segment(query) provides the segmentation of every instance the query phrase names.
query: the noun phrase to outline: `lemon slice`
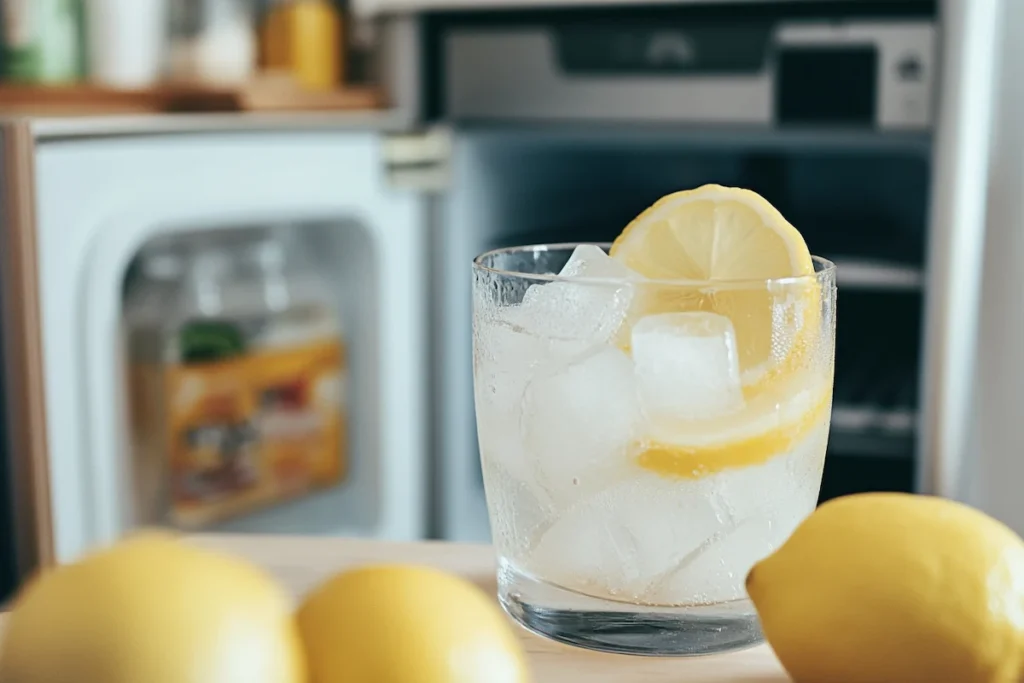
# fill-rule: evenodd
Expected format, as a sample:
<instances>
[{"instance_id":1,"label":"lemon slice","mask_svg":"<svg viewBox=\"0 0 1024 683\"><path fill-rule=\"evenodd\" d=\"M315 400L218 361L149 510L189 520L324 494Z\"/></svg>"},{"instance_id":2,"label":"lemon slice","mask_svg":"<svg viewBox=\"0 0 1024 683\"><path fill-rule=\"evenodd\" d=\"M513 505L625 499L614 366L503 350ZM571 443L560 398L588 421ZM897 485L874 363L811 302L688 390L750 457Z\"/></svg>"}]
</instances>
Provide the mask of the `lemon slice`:
<instances>
[{"instance_id":1,"label":"lemon slice","mask_svg":"<svg viewBox=\"0 0 1024 683\"><path fill-rule=\"evenodd\" d=\"M815 278L777 282L781 279L814 274L813 260L801 235L769 202L753 191L707 184L699 188L666 195L632 221L613 243L609 254L642 275L658 282L641 286L637 316L667 312L703 310L729 316L735 327L744 392L749 398L762 392L768 385L798 369L807 346L813 345L818 331L820 299Z\"/></svg>"},{"instance_id":2,"label":"lemon slice","mask_svg":"<svg viewBox=\"0 0 1024 683\"><path fill-rule=\"evenodd\" d=\"M709 184L696 189L667 194L632 221L616 239L610 254L650 278L674 280L750 280L789 277L813 273L813 263L802 236L767 200L751 190Z\"/></svg>"},{"instance_id":3,"label":"lemon slice","mask_svg":"<svg viewBox=\"0 0 1024 683\"><path fill-rule=\"evenodd\" d=\"M776 391L766 392L753 400L741 413L710 420L689 423L681 422L668 432L661 430L636 444L637 464L644 469L666 477L697 479L728 470L760 465L777 456L784 455L794 450L820 427L827 423L831 401L831 383L819 374L808 371L792 376L785 385L776 385Z\"/></svg>"},{"instance_id":4,"label":"lemon slice","mask_svg":"<svg viewBox=\"0 0 1024 683\"><path fill-rule=\"evenodd\" d=\"M741 411L706 420L680 420L668 425L650 425L647 435L635 443L636 462L643 468L664 476L696 479L729 469L754 466L794 450L827 422L831 396L831 363L820 344L827 335L821 327L821 296L811 256L800 233L766 200L750 190L707 185L665 196L631 222L613 244L610 255L653 282L638 285L638 301L631 316L633 322L644 316L670 312L707 311L728 317L734 326L745 404Z\"/></svg>"}]
</instances>

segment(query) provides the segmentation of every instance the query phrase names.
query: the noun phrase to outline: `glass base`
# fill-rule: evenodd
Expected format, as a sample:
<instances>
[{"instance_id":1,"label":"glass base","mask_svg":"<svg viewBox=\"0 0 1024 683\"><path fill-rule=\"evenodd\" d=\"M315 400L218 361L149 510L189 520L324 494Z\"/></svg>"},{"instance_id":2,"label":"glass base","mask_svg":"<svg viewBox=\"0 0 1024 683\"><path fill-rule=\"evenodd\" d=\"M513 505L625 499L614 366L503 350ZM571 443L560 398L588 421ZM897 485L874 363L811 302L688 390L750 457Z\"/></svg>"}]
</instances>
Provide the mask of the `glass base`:
<instances>
[{"instance_id":1,"label":"glass base","mask_svg":"<svg viewBox=\"0 0 1024 683\"><path fill-rule=\"evenodd\" d=\"M698 606L648 606L619 602L588 596L551 585L528 576L503 563L498 573L498 598L504 610L525 628L537 634L565 644L610 653L653 656L698 656L744 649L762 643L763 637L755 611L749 600Z\"/></svg>"}]
</instances>

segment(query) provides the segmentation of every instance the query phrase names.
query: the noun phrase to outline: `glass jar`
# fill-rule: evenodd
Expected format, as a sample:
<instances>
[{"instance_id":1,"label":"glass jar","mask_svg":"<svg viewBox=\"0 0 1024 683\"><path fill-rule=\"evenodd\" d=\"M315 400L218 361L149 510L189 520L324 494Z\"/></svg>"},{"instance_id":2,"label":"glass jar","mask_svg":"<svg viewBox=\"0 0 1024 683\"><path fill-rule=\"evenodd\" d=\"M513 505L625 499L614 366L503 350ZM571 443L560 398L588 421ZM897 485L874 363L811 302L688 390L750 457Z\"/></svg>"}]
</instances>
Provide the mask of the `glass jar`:
<instances>
[{"instance_id":1,"label":"glass jar","mask_svg":"<svg viewBox=\"0 0 1024 683\"><path fill-rule=\"evenodd\" d=\"M7 0L2 3L4 77L10 81L28 83L65 83L79 80L83 74L82 43L82 0Z\"/></svg>"},{"instance_id":2,"label":"glass jar","mask_svg":"<svg viewBox=\"0 0 1024 683\"><path fill-rule=\"evenodd\" d=\"M269 71L289 74L300 85L309 90L329 91L339 87L344 71L343 31L341 14L331 0L273 0L262 24L261 37L262 66Z\"/></svg>"},{"instance_id":3,"label":"glass jar","mask_svg":"<svg viewBox=\"0 0 1024 683\"><path fill-rule=\"evenodd\" d=\"M85 3L87 32L86 38L89 80L99 85L120 89L135 89L152 87L161 79L166 45L166 15L170 0L89 0Z\"/></svg>"},{"instance_id":4,"label":"glass jar","mask_svg":"<svg viewBox=\"0 0 1024 683\"><path fill-rule=\"evenodd\" d=\"M177 0L172 3L168 64L168 75L171 80L214 85L231 85L243 83L251 79L256 65L257 47L255 32L255 12L253 0Z\"/></svg>"}]
</instances>

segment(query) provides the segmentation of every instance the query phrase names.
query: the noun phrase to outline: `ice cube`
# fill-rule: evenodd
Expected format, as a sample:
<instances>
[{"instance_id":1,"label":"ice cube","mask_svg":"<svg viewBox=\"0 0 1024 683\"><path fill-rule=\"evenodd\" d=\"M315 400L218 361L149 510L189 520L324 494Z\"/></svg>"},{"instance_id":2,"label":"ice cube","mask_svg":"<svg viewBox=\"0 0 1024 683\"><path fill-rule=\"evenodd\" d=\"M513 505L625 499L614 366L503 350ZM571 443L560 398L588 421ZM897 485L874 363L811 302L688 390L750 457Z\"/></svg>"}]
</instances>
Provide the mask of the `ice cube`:
<instances>
[{"instance_id":1,"label":"ice cube","mask_svg":"<svg viewBox=\"0 0 1024 683\"><path fill-rule=\"evenodd\" d=\"M596 278L627 281L639 279L639 274L625 266L622 262L612 258L602 249L596 245L582 244L574 249L573 253L558 275L566 277L589 278Z\"/></svg>"},{"instance_id":2,"label":"ice cube","mask_svg":"<svg viewBox=\"0 0 1024 683\"><path fill-rule=\"evenodd\" d=\"M534 545L541 534L553 520L555 511L550 498L537 484L535 480L514 475L499 461L486 458L483 463L483 475L489 512L492 541L500 555L516 561Z\"/></svg>"},{"instance_id":3,"label":"ice cube","mask_svg":"<svg viewBox=\"0 0 1024 683\"><path fill-rule=\"evenodd\" d=\"M573 499L600 486L603 481L630 466L627 453L635 434L639 416L632 361L625 353L613 347L605 346L550 372L536 375L527 386L523 404L522 430L526 452L541 485L559 500Z\"/></svg>"},{"instance_id":4,"label":"ice cube","mask_svg":"<svg viewBox=\"0 0 1024 683\"><path fill-rule=\"evenodd\" d=\"M682 559L679 565L652 586L650 600L662 604L708 604L745 598L744 583L746 574L753 565L782 545L796 528L813 510L817 500L828 426L813 431L789 452L780 454L761 465L725 471L703 480L704 485L715 492L717 503L735 523L724 525L689 556Z\"/></svg>"},{"instance_id":5,"label":"ice cube","mask_svg":"<svg viewBox=\"0 0 1024 683\"><path fill-rule=\"evenodd\" d=\"M803 510L803 517L810 513L816 505L819 496L829 433L829 425L827 421L814 429L793 451L786 463L787 471L796 487L794 505L799 504Z\"/></svg>"},{"instance_id":6,"label":"ice cube","mask_svg":"<svg viewBox=\"0 0 1024 683\"><path fill-rule=\"evenodd\" d=\"M530 286L524 295L520 311L524 327L535 334L556 340L584 342L588 345L605 343L613 337L625 320L634 299L634 283L640 279L639 275L594 245L579 245L558 275L580 279L576 281L558 281Z\"/></svg>"},{"instance_id":7,"label":"ice cube","mask_svg":"<svg viewBox=\"0 0 1024 683\"><path fill-rule=\"evenodd\" d=\"M707 479L719 492L735 519L747 519L764 514L778 520L781 525L794 527L812 512L817 502L825 451L827 432L818 427L802 439L788 452L780 453L759 465L725 470Z\"/></svg>"},{"instance_id":8,"label":"ice cube","mask_svg":"<svg viewBox=\"0 0 1024 683\"><path fill-rule=\"evenodd\" d=\"M766 515L753 517L733 526L725 526L706 540L680 561L679 566L653 585L649 592L649 599L657 604L676 605L696 605L720 603L745 598L745 578L751 567L779 547L792 531Z\"/></svg>"},{"instance_id":9,"label":"ice cube","mask_svg":"<svg viewBox=\"0 0 1024 683\"><path fill-rule=\"evenodd\" d=\"M524 448L520 431L523 400L525 389L535 370L549 360L549 352L543 340L515 329L504 321L484 320L478 316L474 326L474 386L477 429L482 457L501 460L506 469L524 478L533 475L526 471Z\"/></svg>"},{"instance_id":10,"label":"ice cube","mask_svg":"<svg viewBox=\"0 0 1024 683\"><path fill-rule=\"evenodd\" d=\"M527 569L539 578L578 592L625 601L649 603L651 586L660 577L665 577L683 558L732 521L715 495L709 495L702 481L671 481L649 473L642 473L581 500L559 516L540 539L530 556Z\"/></svg>"},{"instance_id":11,"label":"ice cube","mask_svg":"<svg viewBox=\"0 0 1024 683\"><path fill-rule=\"evenodd\" d=\"M733 325L727 317L707 312L683 312L647 316L637 322L632 329L632 352L635 363L639 394L644 413L655 426L686 420L703 419L738 411L744 406L737 347Z\"/></svg>"}]
</instances>

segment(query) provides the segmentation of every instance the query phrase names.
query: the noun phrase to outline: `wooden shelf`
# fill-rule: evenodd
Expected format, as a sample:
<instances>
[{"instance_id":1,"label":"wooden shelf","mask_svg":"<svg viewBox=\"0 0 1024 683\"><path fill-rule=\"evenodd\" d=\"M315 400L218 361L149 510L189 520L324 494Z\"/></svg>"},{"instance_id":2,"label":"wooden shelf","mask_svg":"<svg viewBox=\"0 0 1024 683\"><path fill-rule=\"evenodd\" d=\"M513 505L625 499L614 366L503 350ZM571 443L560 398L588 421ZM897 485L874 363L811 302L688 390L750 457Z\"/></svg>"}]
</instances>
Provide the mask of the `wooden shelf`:
<instances>
[{"instance_id":1,"label":"wooden shelf","mask_svg":"<svg viewBox=\"0 0 1024 683\"><path fill-rule=\"evenodd\" d=\"M168 84L146 90L120 90L83 84L63 86L0 85L0 115L43 116L88 116L176 112L276 112L377 110L387 106L380 89L369 87L347 87L329 92L303 90L286 78L264 77L239 87L225 88L184 84Z\"/></svg>"}]
</instances>

